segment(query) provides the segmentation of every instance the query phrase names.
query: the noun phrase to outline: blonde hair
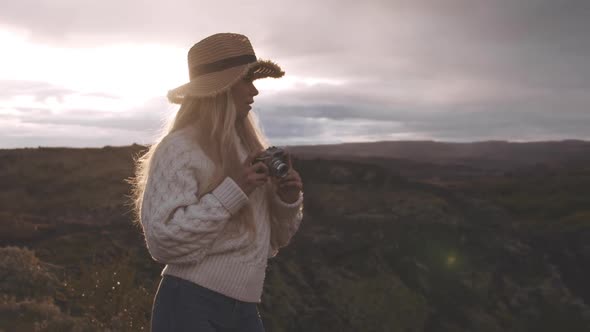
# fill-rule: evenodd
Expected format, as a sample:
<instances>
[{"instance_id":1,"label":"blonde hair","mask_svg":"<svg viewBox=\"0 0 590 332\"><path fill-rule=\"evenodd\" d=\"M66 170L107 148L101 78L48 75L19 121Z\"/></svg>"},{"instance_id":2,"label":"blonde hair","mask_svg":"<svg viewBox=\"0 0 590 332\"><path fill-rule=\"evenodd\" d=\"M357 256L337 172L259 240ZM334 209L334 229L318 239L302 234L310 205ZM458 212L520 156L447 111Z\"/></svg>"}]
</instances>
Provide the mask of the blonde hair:
<instances>
[{"instance_id":1,"label":"blonde hair","mask_svg":"<svg viewBox=\"0 0 590 332\"><path fill-rule=\"evenodd\" d=\"M142 200L149 174L150 165L155 151L162 140L168 135L183 128L192 127L195 134L193 138L197 144L215 165L215 171L207 183L199 183L198 198L212 191L228 176L235 178L240 175L243 166L238 153L239 138L248 154L268 148L268 142L261 130L255 115L251 111L243 121L237 121L237 114L230 90L218 96L198 99L194 98L188 98L184 100L175 116L165 127L159 139L149 148L145 154L135 160L135 176L129 179L131 186L131 197L135 214L134 222L140 224ZM248 202L237 214L233 216L225 231L237 235L242 229L246 229L252 240L256 229L252 207ZM276 249L278 239L273 239L272 230L278 221L274 217L274 211L273 204L269 204L271 211L271 242ZM272 198L272 185L268 182L265 187L268 200Z\"/></svg>"}]
</instances>

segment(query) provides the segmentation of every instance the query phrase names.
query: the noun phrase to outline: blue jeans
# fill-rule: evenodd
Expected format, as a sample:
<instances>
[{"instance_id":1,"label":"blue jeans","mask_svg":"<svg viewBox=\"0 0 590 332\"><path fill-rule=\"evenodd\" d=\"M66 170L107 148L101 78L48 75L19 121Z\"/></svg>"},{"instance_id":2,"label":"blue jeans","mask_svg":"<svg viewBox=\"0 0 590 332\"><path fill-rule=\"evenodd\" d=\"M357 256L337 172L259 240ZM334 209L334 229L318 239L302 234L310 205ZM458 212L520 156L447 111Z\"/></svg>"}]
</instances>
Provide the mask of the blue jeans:
<instances>
[{"instance_id":1,"label":"blue jeans","mask_svg":"<svg viewBox=\"0 0 590 332\"><path fill-rule=\"evenodd\" d=\"M152 310L151 327L151 332L195 332L199 331L214 332L264 332L264 328L255 303L244 302L226 296L191 282L169 275L164 275L159 285L154 301Z\"/></svg>"}]
</instances>

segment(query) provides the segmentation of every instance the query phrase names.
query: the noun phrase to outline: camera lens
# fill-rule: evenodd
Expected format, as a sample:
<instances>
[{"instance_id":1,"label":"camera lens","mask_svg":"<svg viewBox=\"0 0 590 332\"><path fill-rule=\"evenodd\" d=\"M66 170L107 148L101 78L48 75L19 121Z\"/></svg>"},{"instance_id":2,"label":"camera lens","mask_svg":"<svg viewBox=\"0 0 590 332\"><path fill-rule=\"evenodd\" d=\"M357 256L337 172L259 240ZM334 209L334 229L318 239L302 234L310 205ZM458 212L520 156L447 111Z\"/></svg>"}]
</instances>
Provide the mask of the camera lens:
<instances>
[{"instance_id":1,"label":"camera lens","mask_svg":"<svg viewBox=\"0 0 590 332\"><path fill-rule=\"evenodd\" d=\"M287 164L282 163L282 164L278 166L276 172L278 177L282 177L281 178L286 176L288 172L289 168Z\"/></svg>"},{"instance_id":2,"label":"camera lens","mask_svg":"<svg viewBox=\"0 0 590 332\"><path fill-rule=\"evenodd\" d=\"M286 164L281 164L277 169L277 176L281 178L283 178L288 175L287 174L289 171L289 166Z\"/></svg>"},{"instance_id":3,"label":"camera lens","mask_svg":"<svg viewBox=\"0 0 590 332\"><path fill-rule=\"evenodd\" d=\"M271 164L272 166L271 168L273 172L276 176L281 178L286 176L289 170L289 166L285 163L279 158L277 158L273 160Z\"/></svg>"}]
</instances>

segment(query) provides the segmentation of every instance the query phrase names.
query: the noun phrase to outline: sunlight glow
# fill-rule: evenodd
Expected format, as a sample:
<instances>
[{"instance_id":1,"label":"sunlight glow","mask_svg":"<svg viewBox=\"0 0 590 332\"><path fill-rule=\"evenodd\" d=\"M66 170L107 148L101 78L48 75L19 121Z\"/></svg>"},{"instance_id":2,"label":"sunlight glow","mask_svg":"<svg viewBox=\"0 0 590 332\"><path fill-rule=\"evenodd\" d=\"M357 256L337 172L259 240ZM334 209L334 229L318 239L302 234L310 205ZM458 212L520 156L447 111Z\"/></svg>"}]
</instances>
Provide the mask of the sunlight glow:
<instances>
[{"instance_id":1,"label":"sunlight glow","mask_svg":"<svg viewBox=\"0 0 590 332\"><path fill-rule=\"evenodd\" d=\"M38 82L46 82L52 85L82 93L103 93L138 102L157 96L165 95L166 91L186 80L185 51L174 47L152 44L135 44L131 43L81 48L55 47L30 42L28 33L22 31L0 30L0 42L3 46L3 59L0 63L0 80L8 80Z\"/></svg>"},{"instance_id":2,"label":"sunlight glow","mask_svg":"<svg viewBox=\"0 0 590 332\"><path fill-rule=\"evenodd\" d=\"M133 119L141 119L143 125L157 125L157 115L143 115L146 106L161 105L166 108L165 98L167 91L187 82L188 78L185 49L163 44L122 43L85 46L49 43L34 39L30 31L0 25L0 42L3 46L0 64L0 83L4 93L0 97L0 127L7 138L3 143L4 147L19 146L20 142L42 142L49 145L88 146L89 142L101 142L97 144L126 144L130 142L144 142L149 140L143 131L127 124ZM337 77L308 77L290 73L281 79L261 79L255 83L263 96L279 95L284 92L302 91L311 88L340 87L348 84L348 79ZM313 119L314 125L322 127L317 136L307 138L312 142L322 141L331 142L336 141L370 140L378 134L366 133L358 134L359 122L344 124L325 118ZM345 138L335 139L340 133Z\"/></svg>"},{"instance_id":3,"label":"sunlight glow","mask_svg":"<svg viewBox=\"0 0 590 332\"><path fill-rule=\"evenodd\" d=\"M143 104L149 99L165 96L167 91L187 82L186 57L186 50L158 44L136 44L130 43L81 48L57 47L32 42L29 31L9 29L0 27L0 42L3 46L2 62L0 60L0 80L31 83L20 91L13 91L10 97L0 100L0 110L4 111L8 108L30 108L50 110L56 113L74 109L113 112L122 111ZM347 83L343 80L317 77L302 77L294 75L276 79L263 79L255 82L261 92L269 93L321 85L339 86ZM44 92L45 96L39 97L36 93Z\"/></svg>"}]
</instances>

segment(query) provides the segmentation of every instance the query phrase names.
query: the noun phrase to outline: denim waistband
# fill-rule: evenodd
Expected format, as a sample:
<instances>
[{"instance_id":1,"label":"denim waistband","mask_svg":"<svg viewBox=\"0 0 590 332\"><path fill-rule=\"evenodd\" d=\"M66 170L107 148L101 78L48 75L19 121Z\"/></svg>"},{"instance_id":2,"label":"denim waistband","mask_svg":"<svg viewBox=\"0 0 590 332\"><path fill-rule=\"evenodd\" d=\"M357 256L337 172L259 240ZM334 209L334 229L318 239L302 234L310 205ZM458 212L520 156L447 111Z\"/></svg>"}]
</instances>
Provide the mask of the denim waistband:
<instances>
[{"instance_id":1,"label":"denim waistband","mask_svg":"<svg viewBox=\"0 0 590 332\"><path fill-rule=\"evenodd\" d=\"M232 304L237 301L237 302L248 303L237 300L215 291L202 286L191 281L186 280L172 275L163 275L163 282L172 282L177 284L181 287L187 288L199 294L218 301L230 304Z\"/></svg>"},{"instance_id":2,"label":"denim waistband","mask_svg":"<svg viewBox=\"0 0 590 332\"><path fill-rule=\"evenodd\" d=\"M155 317L155 321L162 326L168 326L165 324L183 324L180 322L196 322L191 324L198 326L199 322L211 324L215 326L227 328L234 328L242 325L246 322L250 322L260 320L260 316L258 312L257 304L252 302L244 302L227 296L187 280L171 275L163 275L154 306ZM176 321L173 319L170 317L176 317Z\"/></svg>"}]
</instances>

